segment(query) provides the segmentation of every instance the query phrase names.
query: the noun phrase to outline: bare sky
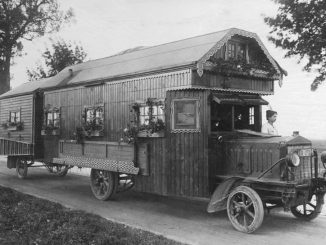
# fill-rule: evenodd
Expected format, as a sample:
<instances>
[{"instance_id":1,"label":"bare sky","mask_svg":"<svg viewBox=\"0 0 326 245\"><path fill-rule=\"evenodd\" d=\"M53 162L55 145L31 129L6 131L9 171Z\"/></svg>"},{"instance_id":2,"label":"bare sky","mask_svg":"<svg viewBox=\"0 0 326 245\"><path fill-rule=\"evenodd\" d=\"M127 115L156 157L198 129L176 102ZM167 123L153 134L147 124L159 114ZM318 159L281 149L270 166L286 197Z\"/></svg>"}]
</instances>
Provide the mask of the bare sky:
<instances>
[{"instance_id":1,"label":"bare sky","mask_svg":"<svg viewBox=\"0 0 326 245\"><path fill-rule=\"evenodd\" d=\"M96 59L112 55L126 49L138 46L150 46L217 31L232 27L236 27L257 33L271 54L289 74L284 80L281 88L275 82L275 95L266 97L273 109L278 111L278 118L277 125L279 132L283 135L290 135L294 131L300 131L300 135L313 139L326 139L326 98L326 84L322 86L315 92L310 92L310 84L313 79L313 75L302 72L303 64L297 64L297 59L283 59L284 51L276 48L266 39L270 28L263 22L263 15L271 16L275 15L277 8L273 1L269 0L167 0L163 1L153 0L59 0L63 8L73 7L75 14L75 22L66 27L56 35L51 35L53 39L60 38L81 44L87 52L89 59ZM13 87L27 81L26 72L27 67L32 68L49 42L49 36L25 43L26 56L15 59L16 65L12 67L13 79L12 83Z\"/></svg>"}]
</instances>

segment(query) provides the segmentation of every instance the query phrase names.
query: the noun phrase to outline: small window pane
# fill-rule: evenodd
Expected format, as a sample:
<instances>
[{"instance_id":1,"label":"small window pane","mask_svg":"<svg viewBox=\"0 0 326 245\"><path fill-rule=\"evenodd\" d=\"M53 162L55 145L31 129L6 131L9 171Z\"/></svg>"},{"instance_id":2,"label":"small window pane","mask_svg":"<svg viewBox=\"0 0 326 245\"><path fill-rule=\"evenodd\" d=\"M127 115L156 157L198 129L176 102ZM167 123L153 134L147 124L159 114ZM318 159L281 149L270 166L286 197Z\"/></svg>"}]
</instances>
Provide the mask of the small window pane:
<instances>
[{"instance_id":1,"label":"small window pane","mask_svg":"<svg viewBox=\"0 0 326 245\"><path fill-rule=\"evenodd\" d=\"M21 121L20 118L20 111L16 112L16 115L15 122L20 122Z\"/></svg>"},{"instance_id":2,"label":"small window pane","mask_svg":"<svg viewBox=\"0 0 326 245\"><path fill-rule=\"evenodd\" d=\"M15 122L15 113L14 112L10 112L10 122Z\"/></svg>"},{"instance_id":3,"label":"small window pane","mask_svg":"<svg viewBox=\"0 0 326 245\"><path fill-rule=\"evenodd\" d=\"M197 109L198 111L197 105L197 101L195 100L182 100L178 101L174 101L174 109L175 110L174 117L174 128L177 129L196 129L198 125L197 124L198 119L197 116Z\"/></svg>"}]
</instances>

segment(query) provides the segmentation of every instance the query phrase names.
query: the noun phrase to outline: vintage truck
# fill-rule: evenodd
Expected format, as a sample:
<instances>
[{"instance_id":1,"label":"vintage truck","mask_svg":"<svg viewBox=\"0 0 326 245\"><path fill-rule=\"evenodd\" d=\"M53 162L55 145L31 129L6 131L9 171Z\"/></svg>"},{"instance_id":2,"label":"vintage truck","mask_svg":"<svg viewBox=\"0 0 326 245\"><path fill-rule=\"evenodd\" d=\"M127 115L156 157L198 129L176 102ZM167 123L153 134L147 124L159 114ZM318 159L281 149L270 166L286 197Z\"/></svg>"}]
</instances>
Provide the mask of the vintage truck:
<instances>
[{"instance_id":1,"label":"vintage truck","mask_svg":"<svg viewBox=\"0 0 326 245\"><path fill-rule=\"evenodd\" d=\"M281 206L290 211L298 218L308 220L315 218L321 211L326 183L323 170L310 141L299 135L286 137L260 134L262 122L262 106L269 104L262 96L273 95L275 82L287 74L271 56L257 35L247 31L234 28L156 46L133 49L112 56L67 67L55 76L38 81L26 83L0 96L0 118L2 125L0 129L0 154L8 155L7 167L16 169L18 177L25 178L29 167L34 167L36 162L41 162L52 172L62 176L73 166L91 168L90 183L93 194L100 200L108 200L121 191L133 188L138 191L168 196L176 196L188 198L211 198L206 211L210 213L226 209L230 220L235 229L248 233L255 231L263 222L264 210ZM324 154L321 163L326 162Z\"/></svg>"}]
</instances>

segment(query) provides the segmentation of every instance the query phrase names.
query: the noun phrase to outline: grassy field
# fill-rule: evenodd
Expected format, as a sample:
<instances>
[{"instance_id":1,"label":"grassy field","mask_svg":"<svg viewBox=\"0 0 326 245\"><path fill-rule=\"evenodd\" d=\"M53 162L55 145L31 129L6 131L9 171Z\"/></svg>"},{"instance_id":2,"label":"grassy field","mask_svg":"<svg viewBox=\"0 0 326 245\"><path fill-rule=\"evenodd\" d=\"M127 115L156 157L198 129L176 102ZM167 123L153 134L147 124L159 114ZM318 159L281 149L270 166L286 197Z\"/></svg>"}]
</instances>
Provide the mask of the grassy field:
<instances>
[{"instance_id":1,"label":"grassy field","mask_svg":"<svg viewBox=\"0 0 326 245\"><path fill-rule=\"evenodd\" d=\"M26 195L0 186L0 245L11 244L20 244L24 245L31 244L35 245L52 244L85 244L89 245L96 244L155 244L169 244L174 245L178 243L160 236L141 230L128 227L124 225L108 221L98 216L81 211L72 211L56 203Z\"/></svg>"}]
</instances>

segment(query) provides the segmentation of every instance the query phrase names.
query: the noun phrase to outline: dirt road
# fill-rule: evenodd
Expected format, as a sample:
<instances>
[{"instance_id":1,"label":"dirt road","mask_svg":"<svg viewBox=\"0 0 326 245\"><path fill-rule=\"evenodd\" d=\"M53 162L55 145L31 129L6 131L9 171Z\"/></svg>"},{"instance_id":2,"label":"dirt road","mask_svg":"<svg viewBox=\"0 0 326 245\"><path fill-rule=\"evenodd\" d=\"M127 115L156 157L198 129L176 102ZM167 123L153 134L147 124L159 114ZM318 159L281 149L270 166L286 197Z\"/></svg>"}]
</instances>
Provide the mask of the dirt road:
<instances>
[{"instance_id":1,"label":"dirt road","mask_svg":"<svg viewBox=\"0 0 326 245\"><path fill-rule=\"evenodd\" d=\"M302 245L325 244L326 240L326 216L325 209L322 215L312 222L301 222L281 210L273 210L270 214L266 215L262 227L254 234L248 235L235 231L228 220L226 213L209 214L205 213L206 202L187 201L132 192L120 193L114 201L104 202L99 201L94 198L89 187L89 181L87 177L70 174L63 178L49 174L46 170L33 168L29 169L28 178L23 180L17 178L14 170L7 169L4 162L0 162L0 185L12 188L19 191L57 202L74 209L80 209L97 214L114 221L160 234L172 239L189 244L239 244L243 245L264 244L291 244Z\"/></svg>"}]
</instances>

